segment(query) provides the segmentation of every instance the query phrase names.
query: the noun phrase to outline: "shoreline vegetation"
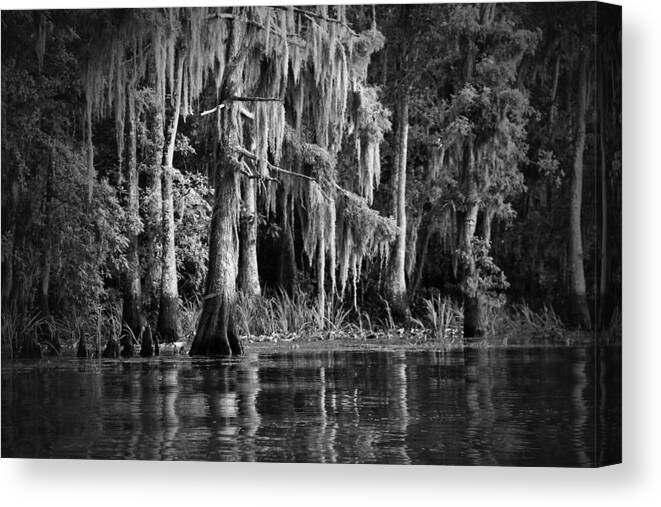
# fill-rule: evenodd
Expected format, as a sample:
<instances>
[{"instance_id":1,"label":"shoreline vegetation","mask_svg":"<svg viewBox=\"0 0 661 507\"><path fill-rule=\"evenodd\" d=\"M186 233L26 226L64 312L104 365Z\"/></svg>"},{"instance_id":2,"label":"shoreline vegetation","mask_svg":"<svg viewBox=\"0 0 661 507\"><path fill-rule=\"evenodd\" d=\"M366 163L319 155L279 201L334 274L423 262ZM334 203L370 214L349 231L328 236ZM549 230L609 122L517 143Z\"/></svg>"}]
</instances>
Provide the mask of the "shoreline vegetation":
<instances>
[{"instance_id":1,"label":"shoreline vegetation","mask_svg":"<svg viewBox=\"0 0 661 507\"><path fill-rule=\"evenodd\" d=\"M463 308L451 298L438 296L423 299L420 304L421 312L406 323L395 323L387 309L381 317L373 318L366 312L357 313L340 307L325 320L324 328L318 327L319 317L316 307L301 291L292 297L281 291L276 297L240 296L237 309L240 338L245 350L343 350L350 349L373 350L393 349L416 350L458 350L476 348L556 347L621 344L621 316L618 311L608 329L596 333L579 329L568 329L552 309L544 308L536 313L525 303L489 309L488 332L481 338L463 338ZM107 344L132 340L135 356L141 356L141 341L133 336L129 327L121 324L120 309L116 308L108 314L100 316L100 321L58 320L37 315L25 317L13 312L2 312L2 360L22 358L61 357L98 358L118 358L120 353L107 353ZM164 356L188 354L201 313L201 305L187 304L180 306L182 340L172 343L155 343L156 353Z\"/></svg>"}]
</instances>

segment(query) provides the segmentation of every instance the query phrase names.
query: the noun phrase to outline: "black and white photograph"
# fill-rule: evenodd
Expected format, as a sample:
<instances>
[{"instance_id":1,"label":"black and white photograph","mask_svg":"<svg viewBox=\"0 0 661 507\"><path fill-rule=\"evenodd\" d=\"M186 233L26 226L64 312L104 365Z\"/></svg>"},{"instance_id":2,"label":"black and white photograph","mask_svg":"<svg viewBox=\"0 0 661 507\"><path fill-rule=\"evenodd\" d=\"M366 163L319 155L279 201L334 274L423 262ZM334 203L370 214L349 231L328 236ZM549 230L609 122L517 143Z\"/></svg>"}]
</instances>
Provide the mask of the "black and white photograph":
<instances>
[{"instance_id":1,"label":"black and white photograph","mask_svg":"<svg viewBox=\"0 0 661 507\"><path fill-rule=\"evenodd\" d=\"M1 15L1 458L223 462L593 468L622 463L622 7L598 2L409 4L173 6L166 7L3 9Z\"/></svg>"}]
</instances>

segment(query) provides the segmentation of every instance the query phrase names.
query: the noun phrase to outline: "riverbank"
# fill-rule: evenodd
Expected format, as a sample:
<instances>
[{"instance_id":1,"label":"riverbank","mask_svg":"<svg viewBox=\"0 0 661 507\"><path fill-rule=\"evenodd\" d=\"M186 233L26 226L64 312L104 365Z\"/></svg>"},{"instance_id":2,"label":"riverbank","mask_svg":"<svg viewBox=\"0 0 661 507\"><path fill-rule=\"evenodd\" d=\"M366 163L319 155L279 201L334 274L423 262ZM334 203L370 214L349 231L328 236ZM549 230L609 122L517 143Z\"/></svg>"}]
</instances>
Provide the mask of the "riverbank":
<instances>
[{"instance_id":1,"label":"riverbank","mask_svg":"<svg viewBox=\"0 0 661 507\"><path fill-rule=\"evenodd\" d=\"M314 335L298 336L294 335L246 337L243 342L247 351L256 350L282 351L289 350L313 351L324 350L365 350L369 351L396 350L428 350L451 351L473 348L536 348L585 347L594 344L596 339L600 344L619 345L619 343L606 341L603 336L587 332L575 331L569 332L563 337L546 338L518 336L491 337L464 339L460 336L447 340L434 339L427 330L418 331L401 330L376 334L356 335L344 333L330 333Z\"/></svg>"},{"instance_id":2,"label":"riverbank","mask_svg":"<svg viewBox=\"0 0 661 507\"><path fill-rule=\"evenodd\" d=\"M294 333L276 333L269 335L241 337L246 353L255 352L281 352L298 351L303 352L336 351L414 351L424 350L457 351L468 349L498 349L587 347L593 345L596 339L602 345L617 345L621 343L611 341L603 334L579 331L567 331L564 336L507 336L464 339L458 330L453 330L451 337L444 339L434 338L433 333L425 329L409 329L400 328L392 330L375 333L352 333L337 331ZM161 345L161 355L172 356L187 354L190 344L187 340L169 345Z\"/></svg>"},{"instance_id":3,"label":"riverbank","mask_svg":"<svg viewBox=\"0 0 661 507\"><path fill-rule=\"evenodd\" d=\"M602 336L577 331L568 333L563 339L553 339L535 340L524 337L504 337L498 338L490 337L479 339L464 340L459 338L450 342L433 339L424 332L416 333L406 331L402 333L382 333L363 336L344 333L321 333L316 335L296 336L289 335L255 336L246 337L242 339L245 354L256 353L320 352L351 351L379 352L390 351L428 351L451 352L473 349L529 349L586 348L598 342L602 346L618 347L622 343L609 341ZM160 344L160 357L187 357L190 345L189 340L172 344ZM76 357L76 346L67 344L60 349L59 357L66 358ZM46 349L41 357L55 359L59 356ZM139 346L135 352L134 359L140 359ZM12 359L3 353L3 363ZM96 354L92 352L89 358L95 358Z\"/></svg>"}]
</instances>

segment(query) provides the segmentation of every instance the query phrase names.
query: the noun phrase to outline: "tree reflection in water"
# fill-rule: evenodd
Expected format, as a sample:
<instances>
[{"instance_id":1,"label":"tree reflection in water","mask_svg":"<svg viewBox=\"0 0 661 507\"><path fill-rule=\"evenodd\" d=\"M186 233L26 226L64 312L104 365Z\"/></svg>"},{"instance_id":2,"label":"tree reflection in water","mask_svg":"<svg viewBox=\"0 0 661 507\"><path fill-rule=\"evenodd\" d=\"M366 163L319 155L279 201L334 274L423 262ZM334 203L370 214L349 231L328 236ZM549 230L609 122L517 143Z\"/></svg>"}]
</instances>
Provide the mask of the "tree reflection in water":
<instances>
[{"instance_id":1,"label":"tree reflection in water","mask_svg":"<svg viewBox=\"0 0 661 507\"><path fill-rule=\"evenodd\" d=\"M604 422L621 420L620 386L615 375L607 375L605 370L618 368L620 351L614 348L595 361L593 349L511 350L474 349L456 353L434 351L404 352L325 351L321 352L251 353L238 360L192 360L185 358L119 361L64 361L53 363L6 363L2 369L2 453L8 457L63 457L76 458L309 462L334 463L379 463L586 466L618 458L622 437ZM599 389L602 401L595 407L595 389ZM595 441L608 450L595 449Z\"/></svg>"}]
</instances>

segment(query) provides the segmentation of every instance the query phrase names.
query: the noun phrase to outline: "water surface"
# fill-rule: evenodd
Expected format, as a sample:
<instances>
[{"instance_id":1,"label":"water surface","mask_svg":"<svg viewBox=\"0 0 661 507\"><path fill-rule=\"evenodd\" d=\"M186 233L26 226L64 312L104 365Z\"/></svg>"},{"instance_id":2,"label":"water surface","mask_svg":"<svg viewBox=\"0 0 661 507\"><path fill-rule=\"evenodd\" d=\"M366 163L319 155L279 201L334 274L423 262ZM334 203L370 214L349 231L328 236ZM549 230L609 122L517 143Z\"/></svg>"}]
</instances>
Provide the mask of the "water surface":
<instances>
[{"instance_id":1,"label":"water surface","mask_svg":"<svg viewBox=\"0 0 661 507\"><path fill-rule=\"evenodd\" d=\"M461 352L349 351L250 353L238 360L204 360L174 357L149 360L59 360L2 363L2 457L361 463L552 466L589 466L619 460L621 443L620 350L615 348L597 358L591 349L484 349Z\"/></svg>"}]
</instances>

